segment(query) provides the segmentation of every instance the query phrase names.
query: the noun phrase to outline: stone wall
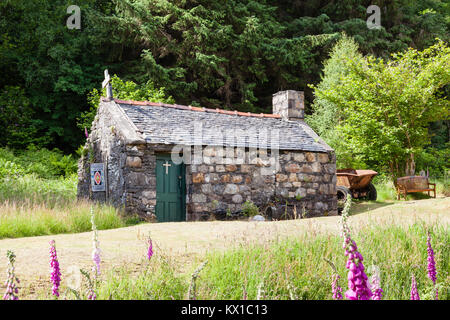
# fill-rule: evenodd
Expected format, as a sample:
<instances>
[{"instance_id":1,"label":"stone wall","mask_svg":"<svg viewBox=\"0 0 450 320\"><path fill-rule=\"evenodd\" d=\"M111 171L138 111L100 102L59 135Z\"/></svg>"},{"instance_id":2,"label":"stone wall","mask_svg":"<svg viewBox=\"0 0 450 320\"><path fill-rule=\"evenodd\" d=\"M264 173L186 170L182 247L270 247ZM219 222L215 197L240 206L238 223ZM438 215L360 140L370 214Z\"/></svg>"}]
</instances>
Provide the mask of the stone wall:
<instances>
[{"instance_id":1,"label":"stone wall","mask_svg":"<svg viewBox=\"0 0 450 320\"><path fill-rule=\"evenodd\" d=\"M94 142L93 147L95 156L92 162L102 162L107 163L107 194L104 192L89 192L90 185L88 156L81 158L79 166L78 197L87 197L100 202L108 202L117 207L122 207L127 213L136 214L147 220L151 221L155 219L154 215L156 203L156 173L155 167L156 161L155 148L149 148L146 144L130 145L124 145L119 136L112 145L103 145ZM93 131L92 138L96 135L97 131Z\"/></svg>"},{"instance_id":2,"label":"stone wall","mask_svg":"<svg viewBox=\"0 0 450 320\"><path fill-rule=\"evenodd\" d=\"M103 202L107 201L118 207L125 206L125 199L124 194L125 188L123 170L126 158L126 151L125 140L120 135L113 118L105 108L100 107L93 123L89 137L86 142L84 154L80 159L78 165L78 185L77 194L78 198L89 198L94 200ZM104 163L107 168L106 172L107 188L107 192L92 192L90 182L90 163Z\"/></svg>"},{"instance_id":3,"label":"stone wall","mask_svg":"<svg viewBox=\"0 0 450 320\"><path fill-rule=\"evenodd\" d=\"M307 216L336 215L337 211L336 184L336 160L334 152L331 151L327 153L299 152L283 152L280 157L280 163L281 171L276 174L276 190L277 196L286 197L290 199L299 199L299 208L305 208Z\"/></svg>"},{"instance_id":4,"label":"stone wall","mask_svg":"<svg viewBox=\"0 0 450 320\"><path fill-rule=\"evenodd\" d=\"M298 211L305 210L307 217L337 214L336 185L336 169L334 152L322 153L295 151L280 151L279 162L263 153L259 155L254 152L240 148L231 149L231 155L221 148L207 147L202 150L203 157L196 160L193 156L194 164L186 165L186 216L188 221L208 218L214 210L228 210L232 212L240 211L245 201L249 200L260 207L278 198L280 204L288 202L296 207ZM137 137L130 139L130 134L124 134L121 125L123 115L115 115L114 107L106 104L99 109L86 145L89 152L79 160L78 197L110 202L117 207L124 207L128 213L136 213L148 220L154 220L156 200L156 153L161 152L171 152L171 145L152 145ZM107 166L107 192L90 192L89 162L104 162Z\"/></svg>"},{"instance_id":5,"label":"stone wall","mask_svg":"<svg viewBox=\"0 0 450 320\"><path fill-rule=\"evenodd\" d=\"M244 202L248 200L262 208L268 203L278 199L278 204L285 204L286 200L291 204L295 205L299 212L305 210L304 214L308 217L326 215L337 215L335 161L334 152L320 153L293 151L282 151L279 157L279 162L262 157L254 157L247 151L241 161L228 159L228 164L219 157L217 158L213 148L207 148L213 151L204 151L203 164L191 165L189 170L192 174L188 187L190 191L188 195L188 220L204 219L215 210L227 210L234 212L241 210ZM244 153L244 151L236 149L236 153Z\"/></svg>"},{"instance_id":6,"label":"stone wall","mask_svg":"<svg viewBox=\"0 0 450 320\"><path fill-rule=\"evenodd\" d=\"M155 209L156 199L156 191L154 187L156 185L154 149L149 149L143 140L136 137L130 140L129 134L124 134L123 114L117 114L118 110L113 104L100 104L99 110L91 128L91 132L85 146L85 155L80 158L78 168L78 189L77 194L78 198L88 198L102 202L108 202L117 207L123 208L129 213L136 213L145 218L151 218ZM107 168L106 172L107 192L92 192L90 188L90 163L104 163Z\"/></svg>"},{"instance_id":7,"label":"stone wall","mask_svg":"<svg viewBox=\"0 0 450 320\"><path fill-rule=\"evenodd\" d=\"M187 220L208 219L214 210L240 211L244 202L248 200L261 207L278 198L280 204L284 204L286 200L295 205L298 212L306 210L306 217L337 214L336 191L335 158L334 153L290 152L282 151L279 157L279 164L272 168L270 162L257 158L249 161L249 154L247 150L244 161L231 161L227 164L211 156L203 156L203 163L186 166ZM123 145L119 138L103 150L102 145L94 142L95 162L108 161L108 197L102 192L93 193L93 200L108 201L117 206L124 206L128 213L136 213L148 220L154 220L156 200L156 180L155 165L157 152L170 152L168 146L150 145ZM89 166L84 162L84 179L79 179L79 196L86 196L86 189L89 190ZM110 157L106 158L108 152Z\"/></svg>"}]
</instances>

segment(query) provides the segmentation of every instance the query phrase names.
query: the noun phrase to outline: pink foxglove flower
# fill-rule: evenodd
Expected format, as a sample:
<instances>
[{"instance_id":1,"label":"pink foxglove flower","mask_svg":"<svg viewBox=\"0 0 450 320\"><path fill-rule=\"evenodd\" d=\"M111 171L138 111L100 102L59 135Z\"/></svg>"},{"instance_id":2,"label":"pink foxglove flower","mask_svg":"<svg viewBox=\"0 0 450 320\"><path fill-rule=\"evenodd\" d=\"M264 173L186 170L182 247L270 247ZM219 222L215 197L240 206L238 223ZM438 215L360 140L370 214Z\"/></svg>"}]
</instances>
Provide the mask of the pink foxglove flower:
<instances>
[{"instance_id":1,"label":"pink foxglove flower","mask_svg":"<svg viewBox=\"0 0 450 320\"><path fill-rule=\"evenodd\" d=\"M381 287L380 286L380 276L377 269L375 269L373 274L370 279L371 290L373 294L372 296L372 300L381 300L382 298L383 291Z\"/></svg>"},{"instance_id":2,"label":"pink foxglove flower","mask_svg":"<svg viewBox=\"0 0 450 320\"><path fill-rule=\"evenodd\" d=\"M342 300L343 298L342 293L342 289L339 285L338 282L340 278L340 276L339 275L335 273L333 276L332 287L333 299L336 300Z\"/></svg>"},{"instance_id":3,"label":"pink foxglove flower","mask_svg":"<svg viewBox=\"0 0 450 320\"><path fill-rule=\"evenodd\" d=\"M372 297L372 292L368 285L368 278L364 270L363 259L362 255L358 252L356 243L351 239L350 230L348 226L347 221L351 205L351 197L349 194L342 213L341 219L342 229L342 234L344 238L343 248L345 249L345 254L348 258L346 265L346 268L349 270L348 275L348 289L345 293L346 298L352 300L370 300Z\"/></svg>"},{"instance_id":4,"label":"pink foxglove flower","mask_svg":"<svg viewBox=\"0 0 450 320\"><path fill-rule=\"evenodd\" d=\"M152 240L149 236L148 243L148 249L147 256L149 261L150 261L152 257L154 252L153 251L153 247Z\"/></svg>"},{"instance_id":5,"label":"pink foxglove flower","mask_svg":"<svg viewBox=\"0 0 450 320\"><path fill-rule=\"evenodd\" d=\"M16 284L21 283L15 274L15 269L14 265L15 259L15 255L12 251L8 250L7 252L8 264L7 275L8 273L7 280L5 283L6 287L6 291L3 297L3 300L18 300L18 288Z\"/></svg>"},{"instance_id":6,"label":"pink foxglove flower","mask_svg":"<svg viewBox=\"0 0 450 320\"><path fill-rule=\"evenodd\" d=\"M100 270L101 256L100 258L101 251L99 247L98 234L94 218L94 211L92 205L90 210L91 216L91 222L93 234L93 245L92 258L94 263L93 270L94 276L96 277L100 275Z\"/></svg>"},{"instance_id":7,"label":"pink foxglove flower","mask_svg":"<svg viewBox=\"0 0 450 320\"><path fill-rule=\"evenodd\" d=\"M52 293L55 297L59 297L59 288L61 280L60 276L61 276L59 264L54 240L50 241L50 257L51 277L51 281L53 285L52 288Z\"/></svg>"},{"instance_id":8,"label":"pink foxglove flower","mask_svg":"<svg viewBox=\"0 0 450 320\"><path fill-rule=\"evenodd\" d=\"M427 265L428 272L428 276L432 281L434 285L436 282L436 269L434 256L434 252L432 248L430 239L430 235L428 232L427 243L427 250L428 258L427 256L428 266Z\"/></svg>"},{"instance_id":9,"label":"pink foxglove flower","mask_svg":"<svg viewBox=\"0 0 450 320\"><path fill-rule=\"evenodd\" d=\"M436 265L435 261L434 252L431 245L431 239L430 234L428 231L427 240L427 260L428 264L427 266L428 272L428 276L433 283L434 287L436 284ZM436 288L436 301L438 298L438 291Z\"/></svg>"},{"instance_id":10,"label":"pink foxglove flower","mask_svg":"<svg viewBox=\"0 0 450 320\"><path fill-rule=\"evenodd\" d=\"M85 126L84 130L85 128L85 134L87 140L88 138L89 137L87 128Z\"/></svg>"},{"instance_id":11,"label":"pink foxglove flower","mask_svg":"<svg viewBox=\"0 0 450 320\"><path fill-rule=\"evenodd\" d=\"M418 293L416 280L414 274L412 274L411 281L411 285L410 300L420 300L419 293Z\"/></svg>"},{"instance_id":12,"label":"pink foxglove flower","mask_svg":"<svg viewBox=\"0 0 450 320\"><path fill-rule=\"evenodd\" d=\"M88 300L96 300L97 297L95 291L91 288L89 289Z\"/></svg>"},{"instance_id":13,"label":"pink foxglove flower","mask_svg":"<svg viewBox=\"0 0 450 320\"><path fill-rule=\"evenodd\" d=\"M364 271L363 258L361 254L357 250L357 246L355 242L351 238L347 238L344 244L345 254L348 258L346 265L346 268L349 270L348 275L348 285L349 289L345 293L346 297L351 300L370 300L372 297L372 292L368 285L368 278Z\"/></svg>"}]
</instances>

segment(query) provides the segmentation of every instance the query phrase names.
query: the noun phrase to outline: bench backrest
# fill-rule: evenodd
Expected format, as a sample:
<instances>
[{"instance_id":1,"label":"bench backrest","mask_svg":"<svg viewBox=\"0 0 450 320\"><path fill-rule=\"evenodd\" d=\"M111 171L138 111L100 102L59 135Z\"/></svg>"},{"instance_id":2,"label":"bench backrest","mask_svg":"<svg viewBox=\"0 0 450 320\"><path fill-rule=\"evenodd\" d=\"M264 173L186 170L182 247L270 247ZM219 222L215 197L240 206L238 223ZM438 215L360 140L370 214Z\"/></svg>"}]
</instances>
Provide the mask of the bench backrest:
<instances>
[{"instance_id":1,"label":"bench backrest","mask_svg":"<svg viewBox=\"0 0 450 320\"><path fill-rule=\"evenodd\" d=\"M410 176L406 177L402 177L397 179L397 185L401 186L407 190L414 190L427 189L429 188L428 183L428 178L423 176Z\"/></svg>"}]
</instances>

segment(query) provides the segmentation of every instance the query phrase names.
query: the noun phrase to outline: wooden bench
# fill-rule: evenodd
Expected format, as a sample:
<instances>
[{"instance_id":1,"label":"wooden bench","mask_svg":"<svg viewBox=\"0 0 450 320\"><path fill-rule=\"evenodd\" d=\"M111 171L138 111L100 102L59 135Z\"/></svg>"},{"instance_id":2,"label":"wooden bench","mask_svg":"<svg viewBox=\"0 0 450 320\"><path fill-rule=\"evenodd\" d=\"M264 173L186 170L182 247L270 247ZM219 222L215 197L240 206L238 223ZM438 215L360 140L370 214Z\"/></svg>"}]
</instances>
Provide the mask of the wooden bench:
<instances>
[{"instance_id":1,"label":"wooden bench","mask_svg":"<svg viewBox=\"0 0 450 320\"><path fill-rule=\"evenodd\" d=\"M397 179L397 197L400 201L400 197L403 193L405 200L406 200L407 193L422 192L427 192L430 197L430 191L434 191L434 198L436 198L436 183L430 183L427 177L421 176L408 176L406 177L401 177Z\"/></svg>"}]
</instances>

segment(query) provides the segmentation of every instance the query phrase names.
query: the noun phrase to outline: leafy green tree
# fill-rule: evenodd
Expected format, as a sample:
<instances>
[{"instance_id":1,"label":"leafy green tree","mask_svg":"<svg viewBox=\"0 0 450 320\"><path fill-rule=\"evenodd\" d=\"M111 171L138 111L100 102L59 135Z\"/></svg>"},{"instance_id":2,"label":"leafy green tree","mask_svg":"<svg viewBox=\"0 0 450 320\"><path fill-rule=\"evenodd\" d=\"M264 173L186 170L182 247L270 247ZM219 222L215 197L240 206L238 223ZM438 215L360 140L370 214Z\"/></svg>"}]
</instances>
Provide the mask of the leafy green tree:
<instances>
[{"instance_id":1,"label":"leafy green tree","mask_svg":"<svg viewBox=\"0 0 450 320\"><path fill-rule=\"evenodd\" d=\"M362 53L388 58L391 53L405 50L409 47L422 49L433 44L436 37L449 41L449 25L448 14L449 6L448 1L430 0L351 0L329 1L291 1L283 0L277 1L278 11L283 18L290 34L297 36L308 34L320 34L338 32L344 32L353 38L358 44ZM366 21L369 16L366 11L369 5L378 5L381 10L381 29L367 30Z\"/></svg>"},{"instance_id":2,"label":"leafy green tree","mask_svg":"<svg viewBox=\"0 0 450 320\"><path fill-rule=\"evenodd\" d=\"M328 99L320 96L316 96L312 105L313 114L306 116L306 122L336 151L337 159L337 166L341 168L354 167L362 168L366 165L360 160L354 158L352 153L347 145L347 141L342 139L337 128L344 120L344 115L337 105ZM312 85L311 87L317 91L329 90L341 84L341 78L345 76L351 68L349 61L362 60L363 56L359 51L358 45L353 38L349 37L344 34L331 51L329 59L324 62L323 75L321 81L316 87Z\"/></svg>"},{"instance_id":3,"label":"leafy green tree","mask_svg":"<svg viewBox=\"0 0 450 320\"><path fill-rule=\"evenodd\" d=\"M132 63L133 67L142 69L141 79L135 78L141 83L150 78L159 86L163 86L181 103L211 107L219 107L232 108L249 111L271 111L271 95L281 89L300 89L306 86L308 79L320 70L320 57L321 49L332 43L338 35L333 33L327 34L286 37L286 28L278 18L277 7L268 1L241 0L219 1L198 1L136 0L134 1L117 1L117 14L113 19L117 37L113 39L117 44L128 46L141 54Z\"/></svg>"},{"instance_id":4,"label":"leafy green tree","mask_svg":"<svg viewBox=\"0 0 450 320\"><path fill-rule=\"evenodd\" d=\"M235 0L223 1L215 0L201 1L133 0L121 1L113 0L117 5L114 16L105 18L103 25L109 25L113 37L109 42L124 62L113 71L128 76L131 70L133 80L142 83L150 79L158 86L162 86L180 103L213 107L223 107L246 111L271 112L271 95L279 90L294 89L306 91L306 112L310 113L308 102L313 99L307 83L317 83L329 49L339 37L339 33L344 32L353 37L362 53L387 58L391 53L406 50L409 46L421 49L437 36L448 40L448 24L445 4L441 1L427 0L375 1L363 0L323 1L299 1ZM382 28L378 30L369 30L366 25L367 14L366 9L372 3L381 7Z\"/></svg>"},{"instance_id":5,"label":"leafy green tree","mask_svg":"<svg viewBox=\"0 0 450 320\"><path fill-rule=\"evenodd\" d=\"M25 95L24 90L16 86L5 86L0 92L0 130L2 133L0 136L0 145L13 147L16 148L26 148L27 145L40 142L36 135L36 128L32 120L33 110L31 109L29 100Z\"/></svg>"},{"instance_id":6,"label":"leafy green tree","mask_svg":"<svg viewBox=\"0 0 450 320\"><path fill-rule=\"evenodd\" d=\"M0 50L0 88L12 86L21 88L29 102L29 106L33 111L34 138L40 138L40 146L59 146L67 152L72 150L82 138L82 132L76 128L76 119L87 105L86 94L101 81L103 70L102 61L106 55L92 28L97 19L100 1L92 0L77 1L77 5L81 8L81 29L68 29L66 25L67 9L73 2L65 0L9 0L0 2L0 27L2 31Z\"/></svg>"},{"instance_id":7,"label":"leafy green tree","mask_svg":"<svg viewBox=\"0 0 450 320\"><path fill-rule=\"evenodd\" d=\"M388 169L394 181L397 176L415 174L415 155L423 150L424 146L430 143L428 128L429 123L437 120L448 119L450 110L448 98L443 94L443 89L450 81L450 48L440 39L436 44L422 51L412 49L392 55L392 60L386 61L370 56L360 59L348 60L348 72L333 88L315 89L316 96L333 104L341 111L345 120L337 126L338 132L355 158Z\"/></svg>"}]
</instances>

